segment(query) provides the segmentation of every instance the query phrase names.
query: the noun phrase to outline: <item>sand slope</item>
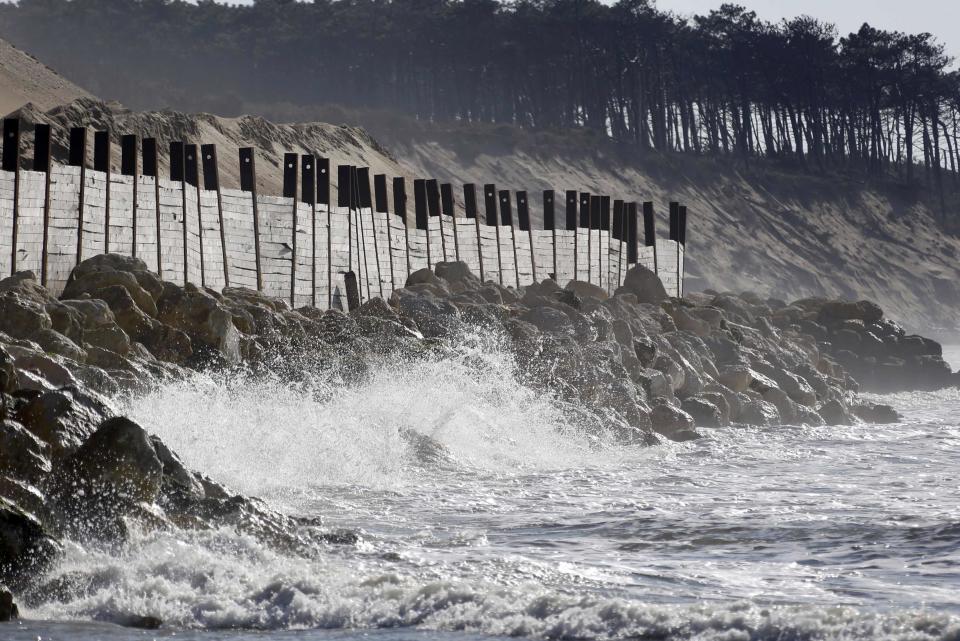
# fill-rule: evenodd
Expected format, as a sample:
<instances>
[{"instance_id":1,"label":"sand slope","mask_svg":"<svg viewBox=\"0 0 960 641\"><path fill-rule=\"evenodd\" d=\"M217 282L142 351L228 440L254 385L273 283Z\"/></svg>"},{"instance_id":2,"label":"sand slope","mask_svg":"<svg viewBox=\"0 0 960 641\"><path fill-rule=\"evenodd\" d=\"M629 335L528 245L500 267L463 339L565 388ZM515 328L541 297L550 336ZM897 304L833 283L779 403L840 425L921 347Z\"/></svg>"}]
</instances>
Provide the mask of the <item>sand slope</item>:
<instances>
[{"instance_id":1,"label":"sand slope","mask_svg":"<svg viewBox=\"0 0 960 641\"><path fill-rule=\"evenodd\" d=\"M64 78L51 69L28 54L0 39L0 114L8 114L29 102L44 110L63 104L80 97L90 97L89 93Z\"/></svg>"},{"instance_id":2,"label":"sand slope","mask_svg":"<svg viewBox=\"0 0 960 641\"><path fill-rule=\"evenodd\" d=\"M166 171L166 148L171 139L219 145L221 185L238 186L237 147L255 146L258 152L258 188L263 193L280 194L283 152L315 153L330 158L333 164L359 164L389 176L432 177L457 184L455 193L461 201L459 184L493 182L500 188L529 190L533 219L540 220L540 191L576 188L630 200L653 200L657 204L659 233L667 232L666 202L679 199L689 206L688 259L688 291L705 288L755 291L785 299L822 295L874 299L910 328L946 336L958 331L960 302L960 238L942 233L922 197L901 188L870 186L834 176L740 167L726 160L638 155L580 134L559 135L531 134L506 127L406 127L396 119L373 125L376 138L360 127L320 123L275 124L259 117L222 118L206 114L191 115L178 112L135 112L97 101L32 58L0 41L0 100L5 108L31 102L19 112L26 121L52 123L55 155L65 159L69 126L82 125L114 133L113 165L119 170L119 135L129 132L161 140L161 171ZM22 144L25 163L32 156L29 124Z\"/></svg>"}]
</instances>

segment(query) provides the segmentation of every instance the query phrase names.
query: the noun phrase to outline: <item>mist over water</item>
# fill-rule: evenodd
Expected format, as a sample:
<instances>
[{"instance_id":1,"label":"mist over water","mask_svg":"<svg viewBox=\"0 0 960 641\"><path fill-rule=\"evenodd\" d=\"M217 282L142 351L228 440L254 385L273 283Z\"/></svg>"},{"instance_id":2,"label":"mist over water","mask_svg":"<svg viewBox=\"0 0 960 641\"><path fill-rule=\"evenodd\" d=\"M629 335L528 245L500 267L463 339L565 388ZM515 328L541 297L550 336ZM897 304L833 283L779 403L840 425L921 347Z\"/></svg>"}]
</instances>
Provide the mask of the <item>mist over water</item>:
<instances>
[{"instance_id":1,"label":"mist over water","mask_svg":"<svg viewBox=\"0 0 960 641\"><path fill-rule=\"evenodd\" d=\"M357 544L327 544L306 557L281 552L230 531L143 533L119 554L72 545L58 573L86 576L91 584L86 594L26 612L33 620L106 621L128 613L161 617L177 639L264 638L260 633L225 631L234 628L265 630L269 639L357 638L373 628L375 638L459 639L507 635L554 639L894 639L958 641L960 631L960 391L884 396L906 416L899 426L737 428L709 431L702 441L645 448L617 446L603 434L602 420L518 384L511 359L493 345L468 341L442 356L417 363L383 362L360 383L345 384L334 375L297 386L259 378L200 375L130 402L129 413L183 456L187 464L240 492L256 495L289 514L322 518L324 529L359 532ZM20 638L128 639L130 630L81 623L28 623L13 629Z\"/></svg>"}]
</instances>

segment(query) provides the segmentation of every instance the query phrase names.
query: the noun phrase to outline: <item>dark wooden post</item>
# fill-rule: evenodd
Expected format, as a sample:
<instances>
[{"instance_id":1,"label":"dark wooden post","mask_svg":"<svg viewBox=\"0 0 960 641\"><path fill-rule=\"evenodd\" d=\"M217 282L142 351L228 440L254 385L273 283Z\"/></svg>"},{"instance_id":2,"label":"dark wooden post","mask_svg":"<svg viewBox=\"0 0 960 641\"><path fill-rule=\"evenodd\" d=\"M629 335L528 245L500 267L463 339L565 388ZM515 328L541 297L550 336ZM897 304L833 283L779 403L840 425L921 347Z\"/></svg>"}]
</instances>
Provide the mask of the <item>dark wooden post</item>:
<instances>
[{"instance_id":1,"label":"dark wooden post","mask_svg":"<svg viewBox=\"0 0 960 641\"><path fill-rule=\"evenodd\" d=\"M626 206L623 200L614 200L613 207L613 215L611 223L611 236L615 240L618 251L617 272L616 283L614 287L618 287L622 284L623 268L623 260L624 248L626 237L624 224L625 220Z\"/></svg>"},{"instance_id":2,"label":"dark wooden post","mask_svg":"<svg viewBox=\"0 0 960 641\"><path fill-rule=\"evenodd\" d=\"M602 287L602 258L600 244L600 231L601 197L596 195L590 195L590 230L588 236L588 242L592 249L592 239L594 230L597 230L597 235L598 273L598 285ZM592 256L589 263L591 271L589 280L592 282Z\"/></svg>"},{"instance_id":3,"label":"dark wooden post","mask_svg":"<svg viewBox=\"0 0 960 641\"><path fill-rule=\"evenodd\" d=\"M259 220L256 185L255 151L251 146L239 149L239 155L241 190L251 193L253 217L256 276L258 291L262 291L263 287L260 245Z\"/></svg>"},{"instance_id":4,"label":"dark wooden post","mask_svg":"<svg viewBox=\"0 0 960 641\"><path fill-rule=\"evenodd\" d=\"M499 223L498 225L497 203L496 188L494 184L484 184L484 193L486 224L496 226L497 260L499 279L500 284L503 285L503 274L502 255Z\"/></svg>"},{"instance_id":5,"label":"dark wooden post","mask_svg":"<svg viewBox=\"0 0 960 641\"><path fill-rule=\"evenodd\" d=\"M109 131L95 131L94 136L94 170L103 172L105 177L104 244L104 253L110 253L110 228L111 182L111 148Z\"/></svg>"},{"instance_id":6,"label":"dark wooden post","mask_svg":"<svg viewBox=\"0 0 960 641\"><path fill-rule=\"evenodd\" d=\"M327 215L327 274L328 296L328 308L332 307L332 237L331 233L332 227L331 222L330 175L330 163L328 158L322 157L317 158L317 203L325 206ZM316 254L314 257L314 273L316 273Z\"/></svg>"},{"instance_id":7,"label":"dark wooden post","mask_svg":"<svg viewBox=\"0 0 960 641\"><path fill-rule=\"evenodd\" d=\"M353 252L353 230L350 192L352 188L350 183L351 173L351 169L349 165L338 165L338 208L346 208L348 212L348 272L353 270L352 258Z\"/></svg>"},{"instance_id":8,"label":"dark wooden post","mask_svg":"<svg viewBox=\"0 0 960 641\"><path fill-rule=\"evenodd\" d=\"M41 251L41 285L47 286L49 225L50 209L50 175L51 137L50 126L46 124L36 124L34 131L34 158L33 169L44 173L45 177L44 184L43 217L43 231Z\"/></svg>"},{"instance_id":9,"label":"dark wooden post","mask_svg":"<svg viewBox=\"0 0 960 641\"><path fill-rule=\"evenodd\" d=\"M181 226L182 244L183 271L184 281L186 284L188 267L187 268L186 209L186 190L184 168L184 143L180 141L172 141L169 146L169 178L171 182L179 182L181 186L181 204L182 208L181 212L183 217Z\"/></svg>"},{"instance_id":10,"label":"dark wooden post","mask_svg":"<svg viewBox=\"0 0 960 641\"><path fill-rule=\"evenodd\" d=\"M11 275L17 271L17 242L19 219L19 203L20 179L19 175L20 133L20 122L18 118L6 118L3 125L3 136L4 144L3 148L2 165L3 170L14 172L14 187L12 217L11 254Z\"/></svg>"},{"instance_id":11,"label":"dark wooden post","mask_svg":"<svg viewBox=\"0 0 960 641\"><path fill-rule=\"evenodd\" d=\"M654 272L658 274L658 262L656 242L655 217L653 202L649 201L644 201L642 207L643 207L644 229L644 241L646 246L653 248L654 266Z\"/></svg>"},{"instance_id":12,"label":"dark wooden post","mask_svg":"<svg viewBox=\"0 0 960 641\"><path fill-rule=\"evenodd\" d=\"M443 220L441 214L441 198L438 181L435 179L426 179L427 201L428 214L430 218L437 218L440 234L441 243L442 261L437 262L447 262L447 253L444 232Z\"/></svg>"},{"instance_id":13,"label":"dark wooden post","mask_svg":"<svg viewBox=\"0 0 960 641\"><path fill-rule=\"evenodd\" d=\"M295 298L297 242L298 210L298 186L297 182L298 164L298 153L285 153L283 168L283 196L292 199L291 256L290 281L290 304L292 308L296 307Z\"/></svg>"},{"instance_id":14,"label":"dark wooden post","mask_svg":"<svg viewBox=\"0 0 960 641\"><path fill-rule=\"evenodd\" d=\"M428 216L427 204L426 181L422 179L414 179L415 211L416 228L425 230L428 268L432 270L432 264Z\"/></svg>"},{"instance_id":15,"label":"dark wooden post","mask_svg":"<svg viewBox=\"0 0 960 641\"><path fill-rule=\"evenodd\" d=\"M73 127L70 131L70 143L68 163L71 166L79 167L78 221L77 236L76 264L80 263L82 259L83 227L84 217L85 182L87 129L83 127Z\"/></svg>"},{"instance_id":16,"label":"dark wooden post","mask_svg":"<svg viewBox=\"0 0 960 641\"><path fill-rule=\"evenodd\" d=\"M450 224L452 225L455 248L455 261L460 262L460 253L458 231L456 220L454 198L451 183L445 183L440 186L442 207L442 215L451 219Z\"/></svg>"},{"instance_id":17,"label":"dark wooden post","mask_svg":"<svg viewBox=\"0 0 960 641\"><path fill-rule=\"evenodd\" d=\"M155 138L145 138L142 142L142 170L144 176L148 176L153 178L154 186L155 207L156 243L157 273L162 279L162 252L159 189L158 155L157 142Z\"/></svg>"},{"instance_id":18,"label":"dark wooden post","mask_svg":"<svg viewBox=\"0 0 960 641\"><path fill-rule=\"evenodd\" d=\"M476 186L473 184L464 184L463 186L465 213L466 217L474 219L477 239L478 262L481 282L485 282L483 253L482 248L482 240L480 230L480 220L478 213L476 195Z\"/></svg>"},{"instance_id":19,"label":"dark wooden post","mask_svg":"<svg viewBox=\"0 0 960 641\"><path fill-rule=\"evenodd\" d=\"M206 287L205 276L205 264L203 244L203 234L202 217L201 198L199 178L199 162L197 145L193 144L189 144L184 146L185 162L185 183L193 187L196 196L198 221L198 238L200 265L201 286ZM187 211L185 206L184 213L184 219L185 229L187 229ZM185 252L185 256L188 256L188 252ZM185 239L189 237L185 235Z\"/></svg>"},{"instance_id":20,"label":"dark wooden post","mask_svg":"<svg viewBox=\"0 0 960 641\"><path fill-rule=\"evenodd\" d=\"M375 212L385 214L386 228L388 244L388 253L390 280L390 288L392 292L396 285L395 277L394 262L392 242L392 231L390 223L387 193L386 174L376 174L374 177L374 192Z\"/></svg>"},{"instance_id":21,"label":"dark wooden post","mask_svg":"<svg viewBox=\"0 0 960 641\"><path fill-rule=\"evenodd\" d=\"M628 264L636 264L638 261L638 248L637 243L638 239L637 210L637 205L634 201L627 205L627 224L628 246Z\"/></svg>"},{"instance_id":22,"label":"dark wooden post","mask_svg":"<svg viewBox=\"0 0 960 641\"><path fill-rule=\"evenodd\" d=\"M367 258L366 244L361 207L359 167L351 166L351 189L350 193L351 201L351 210L356 211L357 223L356 227L358 251L358 263L362 268L362 273L366 287L367 299L371 299L369 265ZM360 290L362 302L363 287L361 286Z\"/></svg>"},{"instance_id":23,"label":"dark wooden post","mask_svg":"<svg viewBox=\"0 0 960 641\"><path fill-rule=\"evenodd\" d=\"M679 297L679 274L680 270L679 235L679 213L680 203L672 200L669 204L669 239L677 243L675 266L675 272L677 276L677 294Z\"/></svg>"},{"instance_id":24,"label":"dark wooden post","mask_svg":"<svg viewBox=\"0 0 960 641\"><path fill-rule=\"evenodd\" d=\"M578 219L577 202L578 196L576 190L566 190L566 231L574 231L574 242L573 279L578 280Z\"/></svg>"},{"instance_id":25,"label":"dark wooden post","mask_svg":"<svg viewBox=\"0 0 960 641\"><path fill-rule=\"evenodd\" d=\"M591 228L591 198L589 193L581 192L580 197L580 215L579 228L587 228L587 257L588 277L587 282L592 282L592 247L590 230ZM577 234L579 237L579 229Z\"/></svg>"},{"instance_id":26,"label":"dark wooden post","mask_svg":"<svg viewBox=\"0 0 960 641\"><path fill-rule=\"evenodd\" d=\"M554 190L544 190L542 199L543 205L543 212L544 230L551 230L552 260L553 273L549 275L554 281L558 281L558 275L556 237L555 202L555 194Z\"/></svg>"},{"instance_id":27,"label":"dark wooden post","mask_svg":"<svg viewBox=\"0 0 960 641\"><path fill-rule=\"evenodd\" d=\"M400 217L403 222L405 238L407 273L407 277L411 272L409 230L407 220L407 210L405 184L405 179L401 177L393 177L393 189L394 211L396 215Z\"/></svg>"},{"instance_id":28,"label":"dark wooden post","mask_svg":"<svg viewBox=\"0 0 960 641\"><path fill-rule=\"evenodd\" d=\"M600 272L599 278L601 287L605 286L609 290L610 280L610 253L611 249L609 237L604 248L602 231L610 231L611 225L611 197L602 195L599 199L599 207L600 215L598 237L599 256L600 256L599 266ZM604 270L603 260L605 256L607 260L607 269Z\"/></svg>"},{"instance_id":29,"label":"dark wooden post","mask_svg":"<svg viewBox=\"0 0 960 641\"><path fill-rule=\"evenodd\" d=\"M687 221L687 207L684 205L680 205L678 215L678 238L679 244L678 255L681 248L685 253L685 248ZM678 271L678 286L679 294L682 298L684 289L685 258L680 263L680 267Z\"/></svg>"},{"instance_id":30,"label":"dark wooden post","mask_svg":"<svg viewBox=\"0 0 960 641\"><path fill-rule=\"evenodd\" d=\"M317 247L316 236L316 158L310 154L303 154L301 158L301 201L311 206L311 254L312 258L311 279L311 306L316 307L316 275L315 260ZM295 227L294 232L295 239L297 231ZM295 252L294 263L297 260Z\"/></svg>"},{"instance_id":31,"label":"dark wooden post","mask_svg":"<svg viewBox=\"0 0 960 641\"><path fill-rule=\"evenodd\" d=\"M379 258L379 241L377 235L376 218L373 207L370 184L370 171L368 167L361 167L357 169L359 203L360 207L370 210L371 229L373 238L373 243L379 288L381 298L385 297L383 286L382 273L382 268ZM369 296L369 275L368 277L368 298Z\"/></svg>"},{"instance_id":32,"label":"dark wooden post","mask_svg":"<svg viewBox=\"0 0 960 641\"><path fill-rule=\"evenodd\" d=\"M344 273L345 279L345 286L347 298L348 311L353 311L359 307L361 303L360 290L358 282L358 278L356 272L350 270ZM338 190L340 188L338 184Z\"/></svg>"},{"instance_id":33,"label":"dark wooden post","mask_svg":"<svg viewBox=\"0 0 960 641\"><path fill-rule=\"evenodd\" d=\"M534 245L534 238L530 221L528 199L526 191L517 191L518 226L519 231L527 231L530 250L532 277L533 282L536 283L537 279L536 259Z\"/></svg>"},{"instance_id":34,"label":"dark wooden post","mask_svg":"<svg viewBox=\"0 0 960 641\"><path fill-rule=\"evenodd\" d=\"M121 175L132 177L132 208L131 231L132 236L131 253L133 257L137 256L138 210L138 166L137 157L138 137L135 133L121 136Z\"/></svg>"},{"instance_id":35,"label":"dark wooden post","mask_svg":"<svg viewBox=\"0 0 960 641\"><path fill-rule=\"evenodd\" d=\"M208 191L215 191L217 198L217 210L222 259L222 266L224 281L224 287L229 287L228 250L227 252L222 202L222 197L219 180L218 161L216 146L212 144L201 145L201 153L204 187Z\"/></svg>"},{"instance_id":36,"label":"dark wooden post","mask_svg":"<svg viewBox=\"0 0 960 641\"><path fill-rule=\"evenodd\" d=\"M499 197L501 213L501 223L511 228L511 237L513 257L517 287L519 287L520 281L518 259L516 245L516 230L514 229L512 204L509 190L500 190Z\"/></svg>"}]
</instances>

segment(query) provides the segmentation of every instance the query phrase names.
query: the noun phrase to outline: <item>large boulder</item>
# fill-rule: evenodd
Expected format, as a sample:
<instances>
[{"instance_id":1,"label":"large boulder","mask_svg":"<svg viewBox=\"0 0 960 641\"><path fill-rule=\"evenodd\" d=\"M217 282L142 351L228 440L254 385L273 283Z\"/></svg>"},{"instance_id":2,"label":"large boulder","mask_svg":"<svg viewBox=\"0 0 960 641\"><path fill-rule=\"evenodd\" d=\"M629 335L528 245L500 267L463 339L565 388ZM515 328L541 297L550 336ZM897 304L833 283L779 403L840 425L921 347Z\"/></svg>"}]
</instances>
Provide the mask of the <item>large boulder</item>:
<instances>
[{"instance_id":1,"label":"large boulder","mask_svg":"<svg viewBox=\"0 0 960 641\"><path fill-rule=\"evenodd\" d=\"M35 517L24 512L0 497L0 583L16 590L22 589L28 582L41 576L52 564L60 553L60 544L49 534Z\"/></svg>"},{"instance_id":2,"label":"large boulder","mask_svg":"<svg viewBox=\"0 0 960 641\"><path fill-rule=\"evenodd\" d=\"M63 462L54 473L50 494L55 502L61 525L68 534L85 539L117 536L117 519L129 513L137 513L155 503L159 497L163 478L163 465L148 434L138 425L125 417L115 417L104 422L85 443Z\"/></svg>"},{"instance_id":3,"label":"large boulder","mask_svg":"<svg viewBox=\"0 0 960 641\"><path fill-rule=\"evenodd\" d=\"M128 272L116 271L98 271L86 273L78 277L71 277L62 294L63 299L77 299L88 295L92 298L103 298L100 292L105 289L113 287L119 287L125 290L136 303L137 307L151 317L155 317L157 313L156 303L150 293L143 289L134 275Z\"/></svg>"},{"instance_id":4,"label":"large boulder","mask_svg":"<svg viewBox=\"0 0 960 641\"><path fill-rule=\"evenodd\" d=\"M0 293L0 331L16 338L28 338L38 330L52 328L51 318L42 304L27 298L14 291Z\"/></svg>"},{"instance_id":5,"label":"large boulder","mask_svg":"<svg viewBox=\"0 0 960 641\"><path fill-rule=\"evenodd\" d=\"M604 289L593 283L575 280L571 280L565 287L566 291L571 292L581 299L592 299L598 301L604 301L608 299L609 295Z\"/></svg>"},{"instance_id":6,"label":"large boulder","mask_svg":"<svg viewBox=\"0 0 960 641\"><path fill-rule=\"evenodd\" d=\"M688 413L665 402L660 402L653 407L650 413L650 420L654 431L672 440L680 442L698 439L699 435L694 431L695 421Z\"/></svg>"},{"instance_id":7,"label":"large boulder","mask_svg":"<svg viewBox=\"0 0 960 641\"><path fill-rule=\"evenodd\" d=\"M657 274L642 266L638 265L629 270L626 274L623 285L617 289L616 294L625 293L633 294L639 303L647 303L658 305L668 297L665 289Z\"/></svg>"},{"instance_id":8,"label":"large boulder","mask_svg":"<svg viewBox=\"0 0 960 641\"><path fill-rule=\"evenodd\" d=\"M436 276L448 283L451 290L457 292L476 289L482 286L480 279L474 274L466 263L461 261L455 261L451 262L441 262L436 264L435 269Z\"/></svg>"},{"instance_id":9,"label":"large boulder","mask_svg":"<svg viewBox=\"0 0 960 641\"><path fill-rule=\"evenodd\" d=\"M574 325L569 316L561 311L552 307L536 307L527 311L520 316L520 320L530 324L538 328L541 332L562 335L574 336L575 332Z\"/></svg>"},{"instance_id":10,"label":"large boulder","mask_svg":"<svg viewBox=\"0 0 960 641\"><path fill-rule=\"evenodd\" d=\"M219 300L206 290L199 289L189 284L181 288L167 283L164 288L164 292L158 303L158 318L161 322L185 333L191 339L193 351L207 351L207 356L217 355L230 364L238 363L241 359L240 344L241 335L234 325L232 314Z\"/></svg>"},{"instance_id":11,"label":"large boulder","mask_svg":"<svg viewBox=\"0 0 960 641\"><path fill-rule=\"evenodd\" d=\"M681 409L692 417L696 426L716 428L727 424L728 420L724 416L722 411L715 402L716 398L709 398L704 394L682 400ZM727 402L723 400L724 406Z\"/></svg>"},{"instance_id":12,"label":"large boulder","mask_svg":"<svg viewBox=\"0 0 960 641\"><path fill-rule=\"evenodd\" d=\"M426 289L421 290L414 288L420 286L409 286L394 292L391 298L391 304L399 310L401 317L410 319L425 336L434 337L446 335L459 320L460 316L459 310L446 299L435 296L431 291ZM423 270L414 274L420 274ZM436 278L428 271L430 275Z\"/></svg>"},{"instance_id":13,"label":"large boulder","mask_svg":"<svg viewBox=\"0 0 960 641\"><path fill-rule=\"evenodd\" d=\"M52 469L48 456L49 446L18 422L0 417L0 471L4 474L12 474L18 478L36 483Z\"/></svg>"},{"instance_id":14,"label":"large boulder","mask_svg":"<svg viewBox=\"0 0 960 641\"><path fill-rule=\"evenodd\" d=\"M19 618L19 611L17 606L13 599L13 596L11 592L2 586L0 586L0 623L12 621Z\"/></svg>"},{"instance_id":15,"label":"large boulder","mask_svg":"<svg viewBox=\"0 0 960 641\"><path fill-rule=\"evenodd\" d=\"M826 325L833 325L848 320L858 320L864 323L871 323L880 321L883 317L883 312L881 308L871 301L862 300L857 302L839 301L828 301L823 304L818 313L818 321Z\"/></svg>"},{"instance_id":16,"label":"large boulder","mask_svg":"<svg viewBox=\"0 0 960 641\"><path fill-rule=\"evenodd\" d=\"M21 405L16 411L15 418L34 435L50 447L50 457L56 461L74 452L97 428L113 412L102 401L76 387L66 387L56 390L51 390L34 396Z\"/></svg>"},{"instance_id":17,"label":"large boulder","mask_svg":"<svg viewBox=\"0 0 960 641\"><path fill-rule=\"evenodd\" d=\"M742 402L741 409L738 419L742 423L749 425L760 426L771 426L781 424L781 418L777 407L772 403L764 400L751 397L745 397Z\"/></svg>"},{"instance_id":18,"label":"large boulder","mask_svg":"<svg viewBox=\"0 0 960 641\"><path fill-rule=\"evenodd\" d=\"M35 342L47 353L54 354L79 362L84 362L87 356L86 351L69 338L51 329L41 329L31 335L31 339Z\"/></svg>"}]
</instances>

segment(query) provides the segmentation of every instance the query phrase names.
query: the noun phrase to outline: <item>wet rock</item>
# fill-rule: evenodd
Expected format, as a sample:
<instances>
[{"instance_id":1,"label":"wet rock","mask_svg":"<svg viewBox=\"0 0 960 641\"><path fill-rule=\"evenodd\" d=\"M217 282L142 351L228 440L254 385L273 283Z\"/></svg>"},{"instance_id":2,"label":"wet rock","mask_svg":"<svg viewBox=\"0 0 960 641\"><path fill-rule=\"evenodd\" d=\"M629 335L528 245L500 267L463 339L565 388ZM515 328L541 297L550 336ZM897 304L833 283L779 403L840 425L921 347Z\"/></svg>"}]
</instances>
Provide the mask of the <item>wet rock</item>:
<instances>
[{"instance_id":1,"label":"wet rock","mask_svg":"<svg viewBox=\"0 0 960 641\"><path fill-rule=\"evenodd\" d=\"M891 405L872 403L860 403L852 406L853 413L859 418L865 422L875 424L891 424L899 422L902 418L896 410Z\"/></svg>"},{"instance_id":2,"label":"wet rock","mask_svg":"<svg viewBox=\"0 0 960 641\"><path fill-rule=\"evenodd\" d=\"M15 291L0 293L0 331L16 338L27 338L39 330L52 328L52 321L44 306L35 301L25 298Z\"/></svg>"},{"instance_id":3,"label":"wet rock","mask_svg":"<svg viewBox=\"0 0 960 641\"><path fill-rule=\"evenodd\" d=\"M6 408L3 405L3 394L10 393L18 388L18 377L13 356L0 344L0 418L4 417Z\"/></svg>"},{"instance_id":4,"label":"wet rock","mask_svg":"<svg viewBox=\"0 0 960 641\"><path fill-rule=\"evenodd\" d=\"M441 262L436 264L435 269L436 276L448 283L452 291L462 291L476 289L482 286L480 279L474 274L466 263L462 262Z\"/></svg>"},{"instance_id":5,"label":"wet rock","mask_svg":"<svg viewBox=\"0 0 960 641\"><path fill-rule=\"evenodd\" d=\"M604 301L608 299L609 295L603 288L588 282L572 280L565 286L565 290L572 293L582 300L587 299L592 299L596 301Z\"/></svg>"},{"instance_id":6,"label":"wet rock","mask_svg":"<svg viewBox=\"0 0 960 641\"><path fill-rule=\"evenodd\" d=\"M52 470L48 456L49 446L16 421L0 419L0 474L12 474L19 478L32 482L37 482Z\"/></svg>"},{"instance_id":7,"label":"wet rock","mask_svg":"<svg viewBox=\"0 0 960 641\"><path fill-rule=\"evenodd\" d=\"M853 416L843 403L837 399L833 399L828 401L818 408L818 413L824 420L827 425L850 425L854 423Z\"/></svg>"},{"instance_id":8,"label":"wet rock","mask_svg":"<svg viewBox=\"0 0 960 641\"><path fill-rule=\"evenodd\" d=\"M615 293L625 293L633 294L639 303L647 303L658 305L667 298L667 293L662 283L655 273L637 264L626 273L623 285Z\"/></svg>"},{"instance_id":9,"label":"wet rock","mask_svg":"<svg viewBox=\"0 0 960 641\"><path fill-rule=\"evenodd\" d=\"M55 472L50 494L56 503L63 527L72 535L82 538L112 538L118 535L115 526L117 518L131 512L143 514L137 504L148 506L157 503L163 478L163 466L147 433L133 421L122 417L107 419Z\"/></svg>"},{"instance_id":10,"label":"wet rock","mask_svg":"<svg viewBox=\"0 0 960 641\"><path fill-rule=\"evenodd\" d=\"M721 384L737 393L743 392L750 388L753 378L751 370L745 366L735 366L722 368L718 373L717 381Z\"/></svg>"},{"instance_id":11,"label":"wet rock","mask_svg":"<svg viewBox=\"0 0 960 641\"><path fill-rule=\"evenodd\" d=\"M99 399L75 386L71 386L38 394L26 401L16 412L15 417L30 432L49 446L51 458L56 461L76 451L94 432L101 423L114 412Z\"/></svg>"},{"instance_id":12,"label":"wet rock","mask_svg":"<svg viewBox=\"0 0 960 641\"><path fill-rule=\"evenodd\" d=\"M79 362L84 362L87 356L86 352L69 338L51 329L41 329L32 334L30 338L38 344L45 352L58 355Z\"/></svg>"},{"instance_id":13,"label":"wet rock","mask_svg":"<svg viewBox=\"0 0 960 641\"><path fill-rule=\"evenodd\" d=\"M23 589L30 581L40 576L49 568L59 555L61 549L58 541L48 533L37 519L9 503L6 499L0 497L0 584L4 584L16 591Z\"/></svg>"},{"instance_id":14,"label":"wet rock","mask_svg":"<svg viewBox=\"0 0 960 641\"><path fill-rule=\"evenodd\" d=\"M19 611L17 606L13 599L13 596L11 592L2 586L0 586L0 623L16 620L19 618Z\"/></svg>"},{"instance_id":15,"label":"wet rock","mask_svg":"<svg viewBox=\"0 0 960 641\"><path fill-rule=\"evenodd\" d=\"M877 305L869 301L862 300L857 302L837 301L826 301L819 310L818 321L826 325L833 324L847 320L858 320L864 323L879 322L883 317L883 310Z\"/></svg>"},{"instance_id":16,"label":"wet rock","mask_svg":"<svg viewBox=\"0 0 960 641\"><path fill-rule=\"evenodd\" d=\"M158 318L161 322L185 333L190 338L195 355L199 350L204 357L217 356L232 364L240 362L240 334L233 322L232 314L210 293L187 284L186 287L165 286L163 295L157 303Z\"/></svg>"},{"instance_id":17,"label":"wet rock","mask_svg":"<svg viewBox=\"0 0 960 641\"><path fill-rule=\"evenodd\" d=\"M417 291L408 288L394 291L391 302L399 311L401 315L411 319L424 335L428 337L438 337L448 334L456 324L459 319L459 312L456 307L446 300L435 296L427 290ZM432 277L432 272L427 271Z\"/></svg>"},{"instance_id":18,"label":"wet rock","mask_svg":"<svg viewBox=\"0 0 960 641\"><path fill-rule=\"evenodd\" d=\"M696 426L716 428L725 425L723 415L719 407L710 399L703 396L697 396L682 400L681 409L692 417Z\"/></svg>"},{"instance_id":19,"label":"wet rock","mask_svg":"<svg viewBox=\"0 0 960 641\"><path fill-rule=\"evenodd\" d=\"M650 419L653 430L671 440L679 442L698 439L699 435L693 429L695 425L694 419L688 413L665 402L661 402L653 407L650 413Z\"/></svg>"},{"instance_id":20,"label":"wet rock","mask_svg":"<svg viewBox=\"0 0 960 641\"><path fill-rule=\"evenodd\" d=\"M536 307L525 312L519 319L534 326L542 332L561 335L573 336L575 333L574 325L568 315L557 309L550 307Z\"/></svg>"},{"instance_id":21,"label":"wet rock","mask_svg":"<svg viewBox=\"0 0 960 641\"><path fill-rule=\"evenodd\" d=\"M13 357L14 363L18 371L18 377L20 384L24 387L24 373L32 373L49 384L42 387L61 387L72 386L77 383L70 370L59 356L53 355L48 355L36 350L11 345L6 348Z\"/></svg>"},{"instance_id":22,"label":"wet rock","mask_svg":"<svg viewBox=\"0 0 960 641\"><path fill-rule=\"evenodd\" d=\"M781 422L779 411L774 404L764 400L755 398L748 398L743 401L738 421L747 425L762 426L768 426L779 425Z\"/></svg>"},{"instance_id":23,"label":"wet rock","mask_svg":"<svg viewBox=\"0 0 960 641\"><path fill-rule=\"evenodd\" d=\"M140 285L137 279L132 273L121 271L90 271L84 272L81 265L74 269L61 297L65 299L77 299L82 298L86 295L95 299L104 299L103 290L115 287L125 290L140 310L152 317L157 316L157 307L154 298L144 289ZM77 270L81 270L78 277Z\"/></svg>"}]
</instances>

